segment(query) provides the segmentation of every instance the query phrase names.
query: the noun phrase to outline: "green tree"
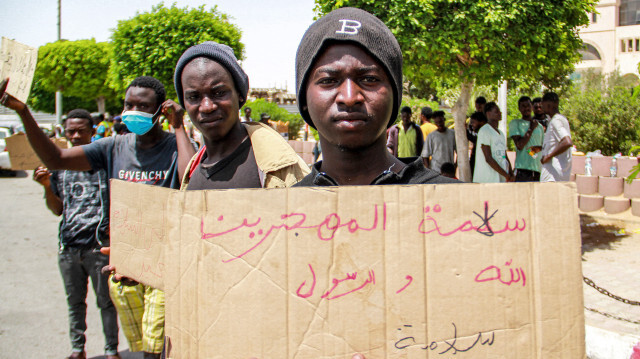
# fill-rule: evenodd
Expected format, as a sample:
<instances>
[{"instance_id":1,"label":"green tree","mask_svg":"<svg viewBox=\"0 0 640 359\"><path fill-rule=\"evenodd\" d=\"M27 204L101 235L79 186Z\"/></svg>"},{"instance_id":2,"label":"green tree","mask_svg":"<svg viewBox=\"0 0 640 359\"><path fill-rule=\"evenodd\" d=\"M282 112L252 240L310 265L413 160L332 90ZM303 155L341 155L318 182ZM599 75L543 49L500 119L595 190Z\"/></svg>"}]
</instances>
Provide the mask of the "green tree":
<instances>
[{"instance_id":1,"label":"green tree","mask_svg":"<svg viewBox=\"0 0 640 359\"><path fill-rule=\"evenodd\" d=\"M455 119L456 144L461 154L469 147L464 129L466 115L474 85L494 85L504 80L525 83L541 82L550 87L557 87L573 69L573 64L581 59L578 51L584 45L578 35L578 27L588 24L587 12L594 12L595 0L556 1L552 0L429 0L417 1L395 0L384 1L362 0L316 0L316 11L321 15L339 7L348 6L361 8L379 17L394 33L403 51L405 66L405 76L413 83L438 83L461 89L452 111ZM470 180L468 156L459 156L458 161L461 177L465 182Z\"/></svg>"},{"instance_id":2,"label":"green tree","mask_svg":"<svg viewBox=\"0 0 640 359\"><path fill-rule=\"evenodd\" d=\"M302 117L298 114L293 114L273 103L269 102L264 99L257 99L253 101L247 101L243 107L250 107L252 111L252 119L259 122L261 113L266 113L271 117L271 121L279 121L288 123L288 132L290 141L299 138L299 133L304 123ZM244 109L240 112L244 113Z\"/></svg>"},{"instance_id":3,"label":"green tree","mask_svg":"<svg viewBox=\"0 0 640 359\"><path fill-rule=\"evenodd\" d=\"M606 76L593 72L586 72L561 98L561 111L569 120L572 132L572 139L577 148L584 152L599 150L606 155L613 155L619 152L627 154L633 146L640 143L640 98L632 95L632 89L617 72Z\"/></svg>"},{"instance_id":4,"label":"green tree","mask_svg":"<svg viewBox=\"0 0 640 359\"><path fill-rule=\"evenodd\" d=\"M76 97L85 100L96 100L98 112L105 113L105 100L115 98L115 93L106 83L110 60L110 45L105 42L97 43L94 39L88 40L67 41L63 40L46 44L38 49L38 61L34 77L34 83L44 91L52 93L60 90L66 97Z\"/></svg>"},{"instance_id":5,"label":"green tree","mask_svg":"<svg viewBox=\"0 0 640 359\"><path fill-rule=\"evenodd\" d=\"M27 103L29 107L36 111L48 113L55 113L55 93L45 90L38 80L33 82ZM92 99L69 96L63 96L62 105L63 103L63 114L77 108L82 108L92 112L97 112L98 110L97 102ZM123 98L111 97L105 100L105 111L111 114L119 114L123 108Z\"/></svg>"},{"instance_id":6,"label":"green tree","mask_svg":"<svg viewBox=\"0 0 640 359\"><path fill-rule=\"evenodd\" d=\"M139 76L153 76L164 84L169 98L176 98L175 89L173 85L173 77L176 64L183 52L192 46L207 41L215 41L230 46L239 60L244 57L244 45L240 42L241 32L237 26L230 23L227 15L219 12L215 6L209 10L205 10L203 6L194 9L184 8L178 8L175 4L168 8L161 4L152 8L151 12L140 13L130 19L119 22L111 37L114 51L110 73L111 86L122 93L127 85L135 78Z\"/></svg>"}]
</instances>

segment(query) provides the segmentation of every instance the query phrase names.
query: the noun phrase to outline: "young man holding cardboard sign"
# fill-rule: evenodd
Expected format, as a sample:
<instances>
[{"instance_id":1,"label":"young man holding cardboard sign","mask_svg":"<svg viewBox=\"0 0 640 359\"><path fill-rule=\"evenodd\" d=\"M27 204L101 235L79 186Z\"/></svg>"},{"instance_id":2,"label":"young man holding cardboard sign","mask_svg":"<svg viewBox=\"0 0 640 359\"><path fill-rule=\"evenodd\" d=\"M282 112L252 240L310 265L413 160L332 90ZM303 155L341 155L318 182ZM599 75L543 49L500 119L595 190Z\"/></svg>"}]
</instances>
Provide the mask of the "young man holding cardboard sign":
<instances>
[{"instance_id":1,"label":"young man holding cardboard sign","mask_svg":"<svg viewBox=\"0 0 640 359\"><path fill-rule=\"evenodd\" d=\"M101 269L109 263L109 257L96 250L109 244L109 204L108 183L105 171L50 171L40 165L34 172L33 179L44 187L46 204L53 214L60 217L58 262L67 297L72 354L69 359L85 359L86 309L87 285L90 277L101 314L103 331L105 336L105 359L120 359L117 352L118 340L118 326L116 309L109 295L108 277L101 275ZM92 118L89 112L83 109L76 109L69 112L69 117L65 123L65 135L74 147L90 143L94 131Z\"/></svg>"},{"instance_id":2,"label":"young man holding cardboard sign","mask_svg":"<svg viewBox=\"0 0 640 359\"><path fill-rule=\"evenodd\" d=\"M420 157L404 161L390 154L386 148L386 129L395 122L402 99L402 53L397 41L389 29L379 19L365 11L353 8L342 8L328 14L312 24L305 34L298 48L296 59L296 76L298 105L303 119L311 126L318 130L324 160L315 164L310 175L297 185L302 186L440 183L457 182L424 167Z\"/></svg>"},{"instance_id":3,"label":"young man holding cardboard sign","mask_svg":"<svg viewBox=\"0 0 640 359\"><path fill-rule=\"evenodd\" d=\"M24 125L29 142L38 156L49 169L63 169L81 171L105 169L108 177L133 182L165 187L178 187L179 176L184 170L189 159L195 152L184 129L182 120L184 112L180 106L171 100L165 101L164 85L155 78L143 76L135 79L126 90L124 105L123 121L133 133L121 136L106 138L87 145L74 147L67 149L60 149L51 142L38 126L26 105L5 91L9 79L0 82L0 103L18 112ZM121 283L111 283L111 296L120 316L124 332L129 342L131 351L143 351L146 358L159 358L163 348L164 338L164 293L156 289L129 281L125 278ZM161 112L170 120L176 135L162 131L158 118Z\"/></svg>"},{"instance_id":4,"label":"young man holding cardboard sign","mask_svg":"<svg viewBox=\"0 0 640 359\"><path fill-rule=\"evenodd\" d=\"M188 164L181 188L191 190L242 188L267 188L288 187L296 183L309 172L308 167L283 138L268 125L258 122L241 122L238 114L247 97L249 86L248 76L239 65L232 49L223 44L208 41L188 48L178 61L175 72L175 85L180 104L185 108L194 125L203 135L204 145Z\"/></svg>"}]
</instances>

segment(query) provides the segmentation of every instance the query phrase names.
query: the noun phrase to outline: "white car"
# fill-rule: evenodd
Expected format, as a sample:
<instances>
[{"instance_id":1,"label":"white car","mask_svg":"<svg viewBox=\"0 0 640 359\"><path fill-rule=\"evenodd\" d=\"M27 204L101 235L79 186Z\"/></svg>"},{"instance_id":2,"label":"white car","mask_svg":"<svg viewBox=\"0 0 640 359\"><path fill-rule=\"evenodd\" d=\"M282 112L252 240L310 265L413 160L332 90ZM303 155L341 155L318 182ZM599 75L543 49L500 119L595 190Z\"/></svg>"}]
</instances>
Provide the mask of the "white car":
<instances>
[{"instance_id":1,"label":"white car","mask_svg":"<svg viewBox=\"0 0 640 359\"><path fill-rule=\"evenodd\" d=\"M15 171L11 171L11 165L9 157L9 153L6 150L6 143L5 138L11 136L12 132L11 129L4 127L0 127L0 174L7 174L15 176Z\"/></svg>"}]
</instances>

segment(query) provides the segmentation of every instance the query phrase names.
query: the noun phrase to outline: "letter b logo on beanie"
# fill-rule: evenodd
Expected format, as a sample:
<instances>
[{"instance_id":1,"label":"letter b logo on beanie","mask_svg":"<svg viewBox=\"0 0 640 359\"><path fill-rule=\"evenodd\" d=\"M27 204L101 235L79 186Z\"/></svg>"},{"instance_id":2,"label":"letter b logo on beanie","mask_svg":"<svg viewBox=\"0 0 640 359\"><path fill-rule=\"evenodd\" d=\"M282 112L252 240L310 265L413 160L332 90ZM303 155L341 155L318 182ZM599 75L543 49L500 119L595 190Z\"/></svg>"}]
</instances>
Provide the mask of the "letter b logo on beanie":
<instances>
[{"instance_id":1,"label":"letter b logo on beanie","mask_svg":"<svg viewBox=\"0 0 640 359\"><path fill-rule=\"evenodd\" d=\"M335 33L337 33L355 35L358 33L358 30L362 25L359 21L346 19L342 19L338 21L342 23L342 28Z\"/></svg>"}]
</instances>

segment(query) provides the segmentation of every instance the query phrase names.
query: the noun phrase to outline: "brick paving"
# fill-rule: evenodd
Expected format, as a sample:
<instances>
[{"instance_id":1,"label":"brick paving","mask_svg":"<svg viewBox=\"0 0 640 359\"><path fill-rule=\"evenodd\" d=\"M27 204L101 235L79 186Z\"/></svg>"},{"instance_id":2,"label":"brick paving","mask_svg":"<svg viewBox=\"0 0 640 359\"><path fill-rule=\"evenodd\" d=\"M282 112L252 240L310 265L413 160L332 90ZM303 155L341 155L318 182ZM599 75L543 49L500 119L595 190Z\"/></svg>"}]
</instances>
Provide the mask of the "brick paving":
<instances>
[{"instance_id":1,"label":"brick paving","mask_svg":"<svg viewBox=\"0 0 640 359\"><path fill-rule=\"evenodd\" d=\"M618 296L634 301L640 301L640 221L628 221L626 215L614 216L589 216L583 215L581 219L583 263L583 275L589 278L599 286ZM606 296L585 283L584 288L584 307L592 308L605 313L633 321L640 322L640 306L626 304ZM603 329L627 336L636 336L640 341L640 324L632 323L608 317L585 309L585 321L586 325Z\"/></svg>"}]
</instances>

